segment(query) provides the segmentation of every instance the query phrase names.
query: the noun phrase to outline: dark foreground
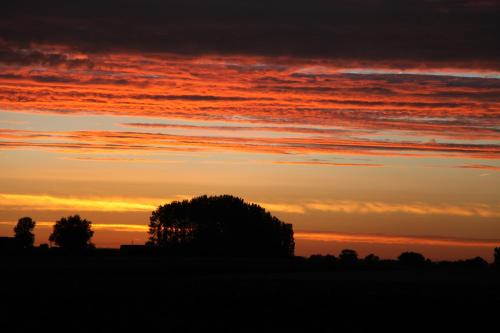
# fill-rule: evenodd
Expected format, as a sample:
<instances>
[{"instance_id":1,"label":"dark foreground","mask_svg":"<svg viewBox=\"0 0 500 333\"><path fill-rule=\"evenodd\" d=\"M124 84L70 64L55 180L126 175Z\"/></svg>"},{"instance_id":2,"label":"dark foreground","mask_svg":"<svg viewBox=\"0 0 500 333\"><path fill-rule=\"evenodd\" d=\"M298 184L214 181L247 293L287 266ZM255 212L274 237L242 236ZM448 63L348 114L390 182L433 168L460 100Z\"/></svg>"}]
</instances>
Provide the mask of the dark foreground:
<instances>
[{"instance_id":1,"label":"dark foreground","mask_svg":"<svg viewBox=\"0 0 500 333\"><path fill-rule=\"evenodd\" d=\"M183 259L107 254L87 256L0 256L0 332L269 332L372 332L377 331L406 332L497 331L499 327L500 291L500 274L493 269L417 268L342 268L319 265L303 260L201 259Z\"/></svg>"}]
</instances>

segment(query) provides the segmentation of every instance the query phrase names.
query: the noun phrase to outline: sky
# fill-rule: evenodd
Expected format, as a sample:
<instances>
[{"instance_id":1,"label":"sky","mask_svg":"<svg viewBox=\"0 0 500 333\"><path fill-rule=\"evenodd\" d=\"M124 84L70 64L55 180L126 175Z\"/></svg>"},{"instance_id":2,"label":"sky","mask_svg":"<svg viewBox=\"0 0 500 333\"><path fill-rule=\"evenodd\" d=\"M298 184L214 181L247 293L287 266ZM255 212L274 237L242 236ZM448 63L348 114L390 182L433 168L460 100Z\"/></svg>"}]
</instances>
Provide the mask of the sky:
<instances>
[{"instance_id":1,"label":"sky","mask_svg":"<svg viewBox=\"0 0 500 333\"><path fill-rule=\"evenodd\" d=\"M500 245L500 86L499 1L445 0L257 1L145 0L72 2L21 0L4 4L0 17L0 235L10 235L18 218L29 215L37 221L36 243L46 243L55 220L76 213L94 222L94 243L100 247L117 247L121 244L141 244L146 240L149 215L159 205L200 195L232 194L258 204L295 227L296 255L337 253L344 248L355 248L362 256L372 252L391 259L408 250L417 251L435 260L461 259L479 256L491 261L494 247Z\"/></svg>"}]
</instances>

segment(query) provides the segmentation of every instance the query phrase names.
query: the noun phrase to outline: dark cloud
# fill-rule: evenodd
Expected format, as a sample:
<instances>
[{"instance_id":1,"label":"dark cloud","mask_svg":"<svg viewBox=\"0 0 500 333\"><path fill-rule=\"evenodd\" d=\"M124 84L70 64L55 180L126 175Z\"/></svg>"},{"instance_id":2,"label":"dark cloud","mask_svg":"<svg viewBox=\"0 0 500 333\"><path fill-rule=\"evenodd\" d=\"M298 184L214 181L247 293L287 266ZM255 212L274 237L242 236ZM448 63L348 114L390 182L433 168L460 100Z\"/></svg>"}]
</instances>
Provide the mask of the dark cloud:
<instances>
[{"instance_id":1,"label":"dark cloud","mask_svg":"<svg viewBox=\"0 0 500 333\"><path fill-rule=\"evenodd\" d=\"M251 98L235 96L225 96L203 95L161 95L143 94L138 95L132 95L129 97L136 99L144 99L161 100L159 101L166 100L193 101L237 101L256 100L255 98ZM267 100L273 100L270 98L259 98L262 100L266 99Z\"/></svg>"},{"instance_id":2,"label":"dark cloud","mask_svg":"<svg viewBox=\"0 0 500 333\"><path fill-rule=\"evenodd\" d=\"M11 45L28 47L32 43L66 45L88 52L133 51L142 52L167 52L192 55L209 53L216 54L243 54L256 55L367 61L412 66L416 64L430 66L436 63L474 68L500 69L500 43L498 43L500 15L500 3L496 1L404 0L312 0L308 1L290 0L259 1L209 0L111 0L65 1L16 0L3 4L0 16L0 37ZM22 54L3 50L0 54L0 62L42 62L56 63L68 61L59 55L45 54L35 51Z\"/></svg>"},{"instance_id":3,"label":"dark cloud","mask_svg":"<svg viewBox=\"0 0 500 333\"><path fill-rule=\"evenodd\" d=\"M87 59L71 59L66 54L54 52L46 52L39 50L30 49L20 45L11 45L1 38L5 36L2 23L0 23L0 63L8 65L17 65L21 66L32 65L39 65L54 66L65 65L69 67L76 67L81 66L92 67L92 63ZM18 42L17 41L14 37L14 42Z\"/></svg>"},{"instance_id":4,"label":"dark cloud","mask_svg":"<svg viewBox=\"0 0 500 333\"><path fill-rule=\"evenodd\" d=\"M83 84L88 84L107 85L117 85L119 86L124 85L128 85L130 82L128 80L124 79L109 79L97 78L93 78L93 79L87 81L79 82Z\"/></svg>"},{"instance_id":5,"label":"dark cloud","mask_svg":"<svg viewBox=\"0 0 500 333\"><path fill-rule=\"evenodd\" d=\"M64 83L75 82L75 80L70 78L60 76L42 75L36 75L29 77L33 80L37 82L48 83Z\"/></svg>"},{"instance_id":6,"label":"dark cloud","mask_svg":"<svg viewBox=\"0 0 500 333\"><path fill-rule=\"evenodd\" d=\"M0 74L0 78L3 79L22 79L23 77L23 76L15 74L7 73L5 74Z\"/></svg>"}]
</instances>

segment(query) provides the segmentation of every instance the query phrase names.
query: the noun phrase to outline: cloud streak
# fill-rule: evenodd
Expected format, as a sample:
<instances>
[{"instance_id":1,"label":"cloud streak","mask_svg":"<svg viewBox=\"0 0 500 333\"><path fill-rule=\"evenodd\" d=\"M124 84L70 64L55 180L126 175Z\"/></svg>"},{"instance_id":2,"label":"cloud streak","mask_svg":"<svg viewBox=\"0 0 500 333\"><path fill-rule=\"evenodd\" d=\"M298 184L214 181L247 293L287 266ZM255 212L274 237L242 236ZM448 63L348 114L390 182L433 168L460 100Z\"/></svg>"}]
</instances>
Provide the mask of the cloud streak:
<instances>
[{"instance_id":1,"label":"cloud streak","mask_svg":"<svg viewBox=\"0 0 500 333\"><path fill-rule=\"evenodd\" d=\"M344 167L381 167L385 165L380 164L358 163L338 163L323 161L275 161L274 164L283 165L292 165L302 166L300 165L309 166L323 166Z\"/></svg>"},{"instance_id":2,"label":"cloud streak","mask_svg":"<svg viewBox=\"0 0 500 333\"><path fill-rule=\"evenodd\" d=\"M151 199L146 199L136 198L132 199L118 198L106 198L90 197L86 198L68 197L62 197L50 195L24 194L0 193L0 207L5 209L24 210L71 211L131 212L140 211L151 211L156 209L157 205L152 204Z\"/></svg>"},{"instance_id":3,"label":"cloud streak","mask_svg":"<svg viewBox=\"0 0 500 333\"><path fill-rule=\"evenodd\" d=\"M479 247L492 248L498 246L500 240L478 239L454 238L440 237L418 236L381 235L373 234L359 234L343 233L321 232L316 232L298 231L293 234L297 241L315 241L328 242L353 243L381 244L384 245L406 245L410 244L415 245L438 246L453 247Z\"/></svg>"},{"instance_id":4,"label":"cloud streak","mask_svg":"<svg viewBox=\"0 0 500 333\"><path fill-rule=\"evenodd\" d=\"M389 214L398 213L422 215L439 215L462 216L468 217L472 216L487 217L500 217L500 205L476 204L432 204L421 202L395 203L371 201L367 202L353 201L333 201L329 202L313 202L306 204L306 207L311 210L326 212L365 214Z\"/></svg>"},{"instance_id":5,"label":"cloud streak","mask_svg":"<svg viewBox=\"0 0 500 333\"><path fill-rule=\"evenodd\" d=\"M171 164L182 163L182 161L176 160L162 160L158 159L136 158L112 157L60 157L61 160L76 161L98 162L105 163L111 162L122 163L135 163L156 164Z\"/></svg>"},{"instance_id":6,"label":"cloud streak","mask_svg":"<svg viewBox=\"0 0 500 333\"><path fill-rule=\"evenodd\" d=\"M498 166L487 165L477 164L472 164L468 165L464 165L458 166L458 168L471 169L489 170L492 171L500 171L500 167Z\"/></svg>"},{"instance_id":7,"label":"cloud streak","mask_svg":"<svg viewBox=\"0 0 500 333\"><path fill-rule=\"evenodd\" d=\"M303 154L312 153L393 156L430 156L434 154L451 157L488 158L493 159L500 159L500 146L495 144L464 144L428 142L397 141L324 137L245 137L182 135L159 133L131 132L117 131L98 131L50 132L0 129L0 149L36 149L74 151L78 152L91 151L97 152L114 151L180 151L223 150L259 153L282 154Z\"/></svg>"},{"instance_id":8,"label":"cloud streak","mask_svg":"<svg viewBox=\"0 0 500 333\"><path fill-rule=\"evenodd\" d=\"M294 204L272 203L267 203L263 202L265 203L257 203L262 206L266 209L272 212L277 213L275 212L282 213L303 214L307 211L306 210L302 205Z\"/></svg>"}]
</instances>

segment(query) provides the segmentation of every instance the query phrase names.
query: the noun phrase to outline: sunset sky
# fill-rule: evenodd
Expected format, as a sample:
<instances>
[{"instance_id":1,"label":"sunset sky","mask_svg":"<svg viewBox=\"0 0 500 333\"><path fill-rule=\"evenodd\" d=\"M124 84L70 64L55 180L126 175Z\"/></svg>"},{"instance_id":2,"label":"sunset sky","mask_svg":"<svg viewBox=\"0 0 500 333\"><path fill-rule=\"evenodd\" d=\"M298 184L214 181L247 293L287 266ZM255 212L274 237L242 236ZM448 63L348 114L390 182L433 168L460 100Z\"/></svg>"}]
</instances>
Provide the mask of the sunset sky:
<instances>
[{"instance_id":1,"label":"sunset sky","mask_svg":"<svg viewBox=\"0 0 500 333\"><path fill-rule=\"evenodd\" d=\"M405 250L416 250L433 259L454 259L481 256L490 261L493 247L500 245L500 2L493 0L469 0L233 1L172 0L50 1L19 0L3 4L0 14L0 236L10 235L18 217L30 216L37 221L36 243L46 243L54 221L75 212L94 222L94 243L101 248L145 242L150 213L160 204L204 194L231 194L259 204L295 227L296 255L337 253L344 248L355 248L362 256L371 252L392 259Z\"/></svg>"}]
</instances>

